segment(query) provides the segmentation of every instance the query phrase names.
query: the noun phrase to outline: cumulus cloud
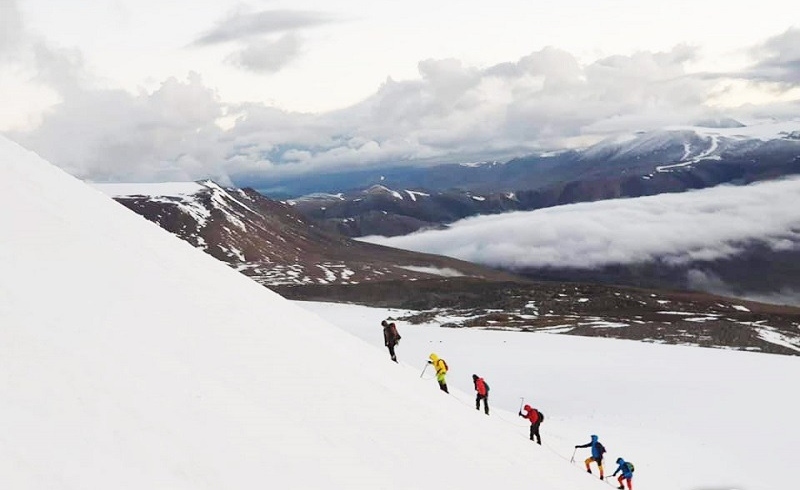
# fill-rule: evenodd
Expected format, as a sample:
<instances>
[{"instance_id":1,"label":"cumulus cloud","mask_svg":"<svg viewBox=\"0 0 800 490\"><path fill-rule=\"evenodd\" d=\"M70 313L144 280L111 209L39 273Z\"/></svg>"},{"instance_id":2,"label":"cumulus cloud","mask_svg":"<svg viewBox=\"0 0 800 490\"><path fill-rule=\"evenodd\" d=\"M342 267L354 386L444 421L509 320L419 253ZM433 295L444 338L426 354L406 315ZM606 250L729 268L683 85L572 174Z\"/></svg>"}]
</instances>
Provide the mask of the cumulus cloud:
<instances>
[{"instance_id":1,"label":"cumulus cloud","mask_svg":"<svg viewBox=\"0 0 800 490\"><path fill-rule=\"evenodd\" d=\"M317 26L335 21L331 15L319 12L290 10L266 10L257 12L247 12L237 11L218 22L216 26L195 40L193 44L199 46L216 44L250 38L267 34L283 33L309 27Z\"/></svg>"},{"instance_id":2,"label":"cumulus cloud","mask_svg":"<svg viewBox=\"0 0 800 490\"><path fill-rule=\"evenodd\" d=\"M468 160L502 159L593 142L615 133L655 129L718 115L717 111L703 104L714 91L715 79L688 74L686 66L697 58L696 49L682 45L663 52L640 52L627 56L610 56L585 65L569 52L549 46L516 60L487 67L469 66L457 59L430 59L419 62L417 78L400 81L387 79L372 96L347 108L322 114L291 113L256 103L231 105L220 101L213 89L204 85L199 76L190 76L188 81L167 79L158 90L134 94L97 87L83 66L79 52L53 49L41 44L36 50L37 80L55 89L63 101L43 116L41 127L9 135L83 178L95 180L154 180L184 176L194 178L212 177L240 185L259 186L269 178L313 172L334 172L341 168L372 167L401 163L420 165ZM242 48L229 56L229 61L249 70L269 72L281 69L301 52L302 44L293 30L330 21L327 15L281 11L271 18L266 12L234 15L197 40L197 45L236 41ZM787 117L796 117L797 103L773 108ZM223 130L214 123L223 116L228 122Z\"/></svg>"},{"instance_id":3,"label":"cumulus cloud","mask_svg":"<svg viewBox=\"0 0 800 490\"><path fill-rule=\"evenodd\" d=\"M155 92L133 95L121 90L82 90L79 84L63 83L70 85L68 95L63 101L52 108L37 131L10 134L13 138L78 177L95 181L141 181L192 180L211 177L227 184L231 183L226 170L221 167L227 152L223 132L214 122L221 114L221 106L215 93L203 85L199 75L191 74L186 81L167 79Z\"/></svg>"},{"instance_id":4,"label":"cumulus cloud","mask_svg":"<svg viewBox=\"0 0 800 490\"><path fill-rule=\"evenodd\" d=\"M800 190L800 178L739 187L725 186L684 193L576 204L539 210L465 219L445 230L429 231L393 238L369 237L367 241L400 248L449 256L478 263L514 268L534 267L593 268L619 264L632 264L660 260L677 265L735 257L747 244L760 243L774 250L800 249ZM697 272L694 281L707 283L714 280Z\"/></svg>"},{"instance_id":5,"label":"cumulus cloud","mask_svg":"<svg viewBox=\"0 0 800 490\"><path fill-rule=\"evenodd\" d=\"M551 47L533 53L513 63L505 63L482 69L465 65L455 59L425 60L419 63L420 78L400 82L389 79L370 97L361 103L325 117L336 119L339 130L338 146L305 148L307 166L321 168L342 165L366 165L392 161L440 162L460 159L505 158L547 149L563 148L574 138L596 139L621 130L648 130L692 120L701 115L702 102L709 94L713 82L686 76L684 64L693 59L693 50L681 46L664 53L638 53L632 56L615 56L584 66L570 53Z\"/></svg>"}]
</instances>

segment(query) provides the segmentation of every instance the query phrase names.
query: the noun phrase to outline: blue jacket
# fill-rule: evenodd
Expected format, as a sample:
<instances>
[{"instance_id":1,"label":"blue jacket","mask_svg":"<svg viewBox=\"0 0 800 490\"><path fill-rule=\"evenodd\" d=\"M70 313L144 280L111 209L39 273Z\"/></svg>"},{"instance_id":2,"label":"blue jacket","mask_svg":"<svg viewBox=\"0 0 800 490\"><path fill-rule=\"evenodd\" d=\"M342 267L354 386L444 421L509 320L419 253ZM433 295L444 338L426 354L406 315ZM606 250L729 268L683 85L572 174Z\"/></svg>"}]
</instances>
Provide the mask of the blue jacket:
<instances>
[{"instance_id":1,"label":"blue jacket","mask_svg":"<svg viewBox=\"0 0 800 490\"><path fill-rule=\"evenodd\" d=\"M627 479L632 478L632 473L629 468L626 462L622 458L618 458L616 461L618 465L618 467L614 472L612 476L616 476L617 473L621 472L623 477Z\"/></svg>"},{"instance_id":2,"label":"blue jacket","mask_svg":"<svg viewBox=\"0 0 800 490\"><path fill-rule=\"evenodd\" d=\"M576 448L582 448L591 447L592 457L596 460L602 459L605 449L602 445L598 440L598 436L592 434L591 438L591 442L583 445L576 446Z\"/></svg>"}]
</instances>

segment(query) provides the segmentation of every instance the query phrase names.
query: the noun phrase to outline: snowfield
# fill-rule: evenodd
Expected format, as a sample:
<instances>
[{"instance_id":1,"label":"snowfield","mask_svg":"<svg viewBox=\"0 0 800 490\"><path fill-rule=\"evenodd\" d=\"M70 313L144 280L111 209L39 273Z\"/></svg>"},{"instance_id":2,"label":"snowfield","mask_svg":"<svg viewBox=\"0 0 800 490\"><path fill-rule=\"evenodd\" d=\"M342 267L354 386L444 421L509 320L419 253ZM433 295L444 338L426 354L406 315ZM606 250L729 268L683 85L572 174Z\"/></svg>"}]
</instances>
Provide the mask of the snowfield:
<instances>
[{"instance_id":1,"label":"snowfield","mask_svg":"<svg viewBox=\"0 0 800 490\"><path fill-rule=\"evenodd\" d=\"M477 372L490 384L490 405L493 415L509 426L517 426L520 436L528 435L525 421L515 416L522 396L546 415L541 431L545 450L569 460L576 444L588 443L590 434L598 434L609 452L607 474L617 467L610 464L619 456L635 464L634 490L774 490L794 488L796 477L792 459L800 436L800 425L795 422L800 405L796 382L800 377L800 358L746 352L539 333L443 328L433 325L416 326L397 322L402 339L396 350L399 361L421 372L431 350L447 360L450 368L448 384L461 390L456 396L474 411L471 375ZM384 318L401 315L402 311L312 302L296 302L385 351L379 322ZM587 449L578 449L577 461L588 457ZM429 389L438 389L435 380L427 373Z\"/></svg>"},{"instance_id":2,"label":"snowfield","mask_svg":"<svg viewBox=\"0 0 800 490\"><path fill-rule=\"evenodd\" d=\"M574 447L596 432L609 449L607 473L613 472L612 460L621 455L636 464L636 490L772 490L792 488L795 480L789 460L799 435L797 386L799 358L541 334L526 334L401 325L400 366L389 361L377 326L387 311L346 306L291 303L0 136L0 486L10 489L331 489L511 489L572 490L609 488L568 461ZM527 425L515 415L521 395L545 412L542 448L527 440ZM451 397L440 392L434 380L419 377L424 359L434 350L450 363ZM492 416L473 410L470 380L472 371L484 375L491 386Z\"/></svg>"}]
</instances>

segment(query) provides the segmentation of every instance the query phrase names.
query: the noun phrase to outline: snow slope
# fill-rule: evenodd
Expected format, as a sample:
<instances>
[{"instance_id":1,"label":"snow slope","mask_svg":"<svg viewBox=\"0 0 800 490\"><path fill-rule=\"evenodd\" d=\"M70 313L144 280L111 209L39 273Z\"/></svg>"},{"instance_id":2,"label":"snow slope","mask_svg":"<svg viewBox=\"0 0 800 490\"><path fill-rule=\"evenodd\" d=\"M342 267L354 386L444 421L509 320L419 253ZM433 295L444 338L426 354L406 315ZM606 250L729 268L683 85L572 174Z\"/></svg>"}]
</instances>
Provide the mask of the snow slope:
<instances>
[{"instance_id":1,"label":"snow slope","mask_svg":"<svg viewBox=\"0 0 800 490\"><path fill-rule=\"evenodd\" d=\"M632 341L520 332L443 328L433 325L418 326L397 322L402 339L397 351L399 360L421 368L431 349L447 360L450 368L449 384L467 392L471 390L471 373L479 373L490 385L492 415L525 434L525 422L515 416L522 396L547 415L541 430L545 450L569 460L575 445L588 442L590 433L597 433L609 452L609 464L620 456L636 464L635 490L775 490L797 488L794 462L800 427L796 421L800 400L796 387L800 374L800 358L785 356L681 346L649 344ZM402 311L312 302L296 302L384 350L379 321ZM578 451L576 459L580 461L589 456L586 449ZM472 396L460 395L466 404L473 404Z\"/></svg>"},{"instance_id":2,"label":"snow slope","mask_svg":"<svg viewBox=\"0 0 800 490\"><path fill-rule=\"evenodd\" d=\"M0 137L0 394L0 487L13 489L384 488L529 488L532 483L544 490L607 488L550 452L535 446L499 419L480 415L419 378L417 369L388 363L384 353L269 291L4 138Z\"/></svg>"}]
</instances>

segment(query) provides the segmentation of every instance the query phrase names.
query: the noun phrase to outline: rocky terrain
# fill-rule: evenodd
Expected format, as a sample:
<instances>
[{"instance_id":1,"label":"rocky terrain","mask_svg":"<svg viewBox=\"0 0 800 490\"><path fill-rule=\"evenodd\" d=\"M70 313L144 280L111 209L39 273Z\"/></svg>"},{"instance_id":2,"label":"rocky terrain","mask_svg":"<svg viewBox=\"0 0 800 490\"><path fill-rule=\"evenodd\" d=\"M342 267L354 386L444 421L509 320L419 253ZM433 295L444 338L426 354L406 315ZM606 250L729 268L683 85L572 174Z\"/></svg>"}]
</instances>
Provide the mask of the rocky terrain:
<instances>
[{"instance_id":1,"label":"rocky terrain","mask_svg":"<svg viewBox=\"0 0 800 490\"><path fill-rule=\"evenodd\" d=\"M600 285L552 282L490 282L461 278L417 281L413 283L391 281L368 285L316 286L282 286L275 288L280 294L293 299L312 301L335 301L394 308L405 310L398 318L413 323L438 323L446 327L495 329L628 339L641 341L720 348L789 355L800 355L800 309L738 300L700 293L674 292Z\"/></svg>"},{"instance_id":2,"label":"rocky terrain","mask_svg":"<svg viewBox=\"0 0 800 490\"><path fill-rule=\"evenodd\" d=\"M150 184L99 184L95 186L125 206L165 229L265 285L292 284L346 284L390 280L412 281L427 278L453 276L477 277L487 280L506 280L516 276L467 262L440 256L412 252L360 242L322 230L286 204L268 199L251 189L226 189L210 181L196 183Z\"/></svg>"}]
</instances>

